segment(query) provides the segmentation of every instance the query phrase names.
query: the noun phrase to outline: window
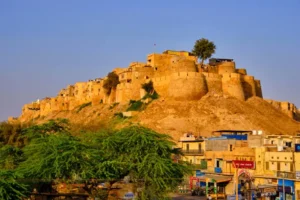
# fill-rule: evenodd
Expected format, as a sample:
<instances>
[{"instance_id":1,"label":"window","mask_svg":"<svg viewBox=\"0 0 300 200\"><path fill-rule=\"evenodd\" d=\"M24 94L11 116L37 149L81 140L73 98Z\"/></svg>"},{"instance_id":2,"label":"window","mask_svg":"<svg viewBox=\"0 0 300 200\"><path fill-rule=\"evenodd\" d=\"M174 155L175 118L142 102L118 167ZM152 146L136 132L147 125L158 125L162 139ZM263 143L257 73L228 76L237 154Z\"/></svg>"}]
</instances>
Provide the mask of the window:
<instances>
[{"instance_id":1,"label":"window","mask_svg":"<svg viewBox=\"0 0 300 200\"><path fill-rule=\"evenodd\" d=\"M281 166L280 168L280 162L277 162L277 171L280 171Z\"/></svg>"},{"instance_id":2,"label":"window","mask_svg":"<svg viewBox=\"0 0 300 200\"><path fill-rule=\"evenodd\" d=\"M230 145L230 151L232 151L232 147L233 147L231 143Z\"/></svg>"},{"instance_id":3,"label":"window","mask_svg":"<svg viewBox=\"0 0 300 200\"><path fill-rule=\"evenodd\" d=\"M269 162L266 162L266 170L269 170ZM260 162L260 161L259 160L259 162ZM273 164L273 163L272 162L272 164Z\"/></svg>"},{"instance_id":4,"label":"window","mask_svg":"<svg viewBox=\"0 0 300 200\"><path fill-rule=\"evenodd\" d=\"M189 144L186 144L186 149L188 153L189 150Z\"/></svg>"},{"instance_id":5,"label":"window","mask_svg":"<svg viewBox=\"0 0 300 200\"><path fill-rule=\"evenodd\" d=\"M258 161L258 165L261 165L261 161Z\"/></svg>"},{"instance_id":6,"label":"window","mask_svg":"<svg viewBox=\"0 0 300 200\"><path fill-rule=\"evenodd\" d=\"M198 146L198 150L201 151L201 143L199 143Z\"/></svg>"}]
</instances>

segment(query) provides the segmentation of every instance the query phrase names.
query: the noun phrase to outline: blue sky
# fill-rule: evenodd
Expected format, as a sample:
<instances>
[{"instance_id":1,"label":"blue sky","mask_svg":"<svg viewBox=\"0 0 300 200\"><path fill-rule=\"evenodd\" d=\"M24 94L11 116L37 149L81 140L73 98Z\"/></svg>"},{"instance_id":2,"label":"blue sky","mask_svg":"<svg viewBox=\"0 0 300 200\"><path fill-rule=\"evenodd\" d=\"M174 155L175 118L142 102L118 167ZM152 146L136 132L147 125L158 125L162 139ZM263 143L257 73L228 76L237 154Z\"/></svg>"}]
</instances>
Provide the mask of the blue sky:
<instances>
[{"instance_id":1,"label":"blue sky","mask_svg":"<svg viewBox=\"0 0 300 200\"><path fill-rule=\"evenodd\" d=\"M215 42L217 49L215 57L223 57L235 59L237 67L247 69L248 73L261 80L264 97L279 100L292 102L300 107L300 62L296 59L300 58L300 0L283 1L279 0L253 0L249 1L217 0L212 1L192 0L187 1L177 0L153 0L149 1L135 0L92 0L86 1L80 0L53 0L49 1L31 0L1 0L0 5L0 120L5 120L9 116L18 116L21 112L22 105L31 101L48 96L55 96L61 88L76 82L104 76L115 67L126 67L131 61L145 61L147 53L160 52L167 49L182 50L191 50L196 39L204 37Z\"/></svg>"}]
</instances>

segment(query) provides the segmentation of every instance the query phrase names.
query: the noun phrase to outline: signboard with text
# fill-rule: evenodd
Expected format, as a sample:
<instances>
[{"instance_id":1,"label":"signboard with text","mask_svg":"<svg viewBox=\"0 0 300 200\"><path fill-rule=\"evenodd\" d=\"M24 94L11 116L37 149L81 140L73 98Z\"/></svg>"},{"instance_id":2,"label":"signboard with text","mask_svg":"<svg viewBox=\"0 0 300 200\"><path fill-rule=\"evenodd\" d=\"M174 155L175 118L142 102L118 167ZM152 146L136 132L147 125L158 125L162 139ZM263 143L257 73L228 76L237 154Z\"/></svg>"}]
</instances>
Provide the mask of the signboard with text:
<instances>
[{"instance_id":1,"label":"signboard with text","mask_svg":"<svg viewBox=\"0 0 300 200\"><path fill-rule=\"evenodd\" d=\"M247 169L255 169L255 162L253 161L246 161L238 160L234 160L233 159L232 164L234 168Z\"/></svg>"}]
</instances>

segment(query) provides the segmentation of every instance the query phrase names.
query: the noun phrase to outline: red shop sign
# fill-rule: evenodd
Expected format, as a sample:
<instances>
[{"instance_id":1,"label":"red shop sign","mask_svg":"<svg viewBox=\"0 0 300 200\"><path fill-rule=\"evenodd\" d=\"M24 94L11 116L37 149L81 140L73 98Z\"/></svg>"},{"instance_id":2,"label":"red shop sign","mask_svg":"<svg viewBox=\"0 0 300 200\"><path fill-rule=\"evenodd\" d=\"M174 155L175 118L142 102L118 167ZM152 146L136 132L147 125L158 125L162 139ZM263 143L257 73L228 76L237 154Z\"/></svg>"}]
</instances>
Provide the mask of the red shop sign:
<instances>
[{"instance_id":1,"label":"red shop sign","mask_svg":"<svg viewBox=\"0 0 300 200\"><path fill-rule=\"evenodd\" d=\"M234 168L250 169L254 169L255 167L255 162L253 161L246 161L238 160L234 160L233 159L232 164Z\"/></svg>"}]
</instances>

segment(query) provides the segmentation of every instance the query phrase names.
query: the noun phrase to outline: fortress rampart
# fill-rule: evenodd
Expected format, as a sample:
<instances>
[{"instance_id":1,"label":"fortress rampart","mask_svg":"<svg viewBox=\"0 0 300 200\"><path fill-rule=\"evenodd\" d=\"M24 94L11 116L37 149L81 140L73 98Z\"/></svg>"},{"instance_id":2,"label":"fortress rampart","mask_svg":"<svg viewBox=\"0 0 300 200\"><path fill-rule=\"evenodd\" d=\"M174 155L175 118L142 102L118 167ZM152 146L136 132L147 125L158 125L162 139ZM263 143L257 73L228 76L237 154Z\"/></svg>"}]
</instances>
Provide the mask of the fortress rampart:
<instances>
[{"instance_id":1,"label":"fortress rampart","mask_svg":"<svg viewBox=\"0 0 300 200\"><path fill-rule=\"evenodd\" d=\"M285 102L277 101L266 99L266 101L272 105L277 109L280 110L286 114L290 117L294 119L295 119L299 120L300 112L295 105L295 104L289 102Z\"/></svg>"},{"instance_id":2,"label":"fortress rampart","mask_svg":"<svg viewBox=\"0 0 300 200\"><path fill-rule=\"evenodd\" d=\"M56 97L46 98L23 106L21 119L30 116L43 116L55 111L73 110L85 103L91 102L93 106L101 103L108 104L117 102L120 103L127 103L131 100L138 100L143 97L144 93L142 89L142 84L152 80L154 88L161 97L178 100L198 100L209 92L227 94L243 101L253 96L262 97L262 93L260 81L255 79L253 76L247 75L246 69L236 69L236 63L231 59L211 59L208 65L202 65L197 62L197 58L191 53L184 51L174 51L168 50L160 54L155 53L148 55L146 62L131 62L127 68L116 68L113 70L119 77L120 82L114 90L108 95L103 87L105 81L108 77L98 78L84 82L78 82L73 85L70 85L60 91Z\"/></svg>"}]
</instances>

